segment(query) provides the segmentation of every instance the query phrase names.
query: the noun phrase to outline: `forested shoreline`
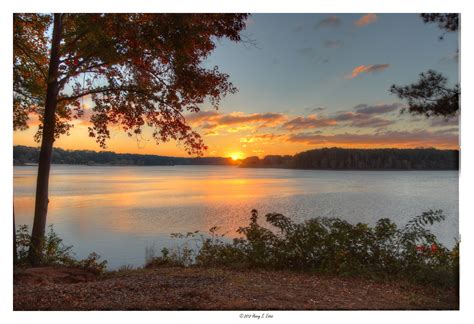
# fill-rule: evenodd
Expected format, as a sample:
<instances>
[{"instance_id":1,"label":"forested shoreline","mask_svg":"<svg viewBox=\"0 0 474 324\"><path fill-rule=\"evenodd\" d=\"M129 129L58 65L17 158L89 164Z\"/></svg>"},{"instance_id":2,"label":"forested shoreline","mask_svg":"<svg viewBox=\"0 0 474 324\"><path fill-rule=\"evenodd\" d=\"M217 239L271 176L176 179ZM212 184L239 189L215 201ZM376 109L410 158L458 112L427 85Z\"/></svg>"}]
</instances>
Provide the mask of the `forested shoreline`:
<instances>
[{"instance_id":1,"label":"forested shoreline","mask_svg":"<svg viewBox=\"0 0 474 324\"><path fill-rule=\"evenodd\" d=\"M244 159L240 166L254 168L276 168L338 170L451 170L459 170L459 150L417 149L354 149L332 148L323 148L302 152L291 156L269 155L261 159L255 156Z\"/></svg>"},{"instance_id":2,"label":"forested shoreline","mask_svg":"<svg viewBox=\"0 0 474 324\"><path fill-rule=\"evenodd\" d=\"M97 152L90 150L66 150L59 148L53 148L52 163L57 164L90 165L126 165L149 166L153 166L194 165L232 165L237 163L230 158L216 157L198 157L192 158L176 157L153 155L129 154L125 154L108 151ZM39 148L24 146L13 146L13 159L14 165L22 165L28 163L38 163L39 153Z\"/></svg>"},{"instance_id":3,"label":"forested shoreline","mask_svg":"<svg viewBox=\"0 0 474 324\"><path fill-rule=\"evenodd\" d=\"M56 147L53 152L53 163L58 164L89 165L126 165L149 166L198 165L237 165L248 168L278 168L301 169L338 170L459 170L459 150L417 149L359 149L325 148L306 151L293 155L268 155L261 159L256 156L249 157L239 161L234 161L230 158L218 157L197 157L191 158L154 155L128 154L117 153L108 151L99 152L88 150L66 150ZM27 163L38 163L39 148L23 146L13 146L13 159L14 165L23 165Z\"/></svg>"}]
</instances>

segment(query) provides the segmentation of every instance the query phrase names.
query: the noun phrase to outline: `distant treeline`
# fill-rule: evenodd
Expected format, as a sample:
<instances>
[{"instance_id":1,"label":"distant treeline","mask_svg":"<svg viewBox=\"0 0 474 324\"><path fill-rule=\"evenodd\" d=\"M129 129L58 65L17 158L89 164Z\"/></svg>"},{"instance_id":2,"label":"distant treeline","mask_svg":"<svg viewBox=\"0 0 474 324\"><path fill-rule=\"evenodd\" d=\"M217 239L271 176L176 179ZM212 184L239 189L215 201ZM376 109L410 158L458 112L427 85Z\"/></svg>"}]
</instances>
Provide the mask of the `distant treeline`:
<instances>
[{"instance_id":1,"label":"distant treeline","mask_svg":"<svg viewBox=\"0 0 474 324\"><path fill-rule=\"evenodd\" d=\"M154 155L126 154L121 154L107 151L99 152L88 150L66 150L59 148L54 148L52 158L52 162L56 164L102 165L140 165L144 166L165 165L231 165L236 163L231 158L213 157L191 158L173 157ZM23 146L13 146L13 157L15 165L21 165L27 163L38 163L39 153L39 148Z\"/></svg>"},{"instance_id":2,"label":"distant treeline","mask_svg":"<svg viewBox=\"0 0 474 324\"><path fill-rule=\"evenodd\" d=\"M455 150L419 149L353 149L331 148L325 148L307 151L291 156L269 155L262 159L255 157L250 157L243 160L240 167L254 167L308 169L360 170L384 170L388 169L397 170L458 170L459 166L459 151Z\"/></svg>"},{"instance_id":3,"label":"distant treeline","mask_svg":"<svg viewBox=\"0 0 474 324\"><path fill-rule=\"evenodd\" d=\"M255 156L246 158L240 162L240 167L261 168L325 169L344 170L382 170L386 169L401 170L459 170L459 151L455 150L420 149L358 149L324 148L302 152L295 155L269 155L261 159ZM214 157L190 158L161 156L157 155L123 154L106 151L98 152L87 150L66 150L57 147L53 151L53 164L108 165L141 165L145 166L162 165L235 165L239 163L230 158ZM13 146L13 153L14 165L21 165L27 163L38 163L39 148L23 146Z\"/></svg>"}]
</instances>

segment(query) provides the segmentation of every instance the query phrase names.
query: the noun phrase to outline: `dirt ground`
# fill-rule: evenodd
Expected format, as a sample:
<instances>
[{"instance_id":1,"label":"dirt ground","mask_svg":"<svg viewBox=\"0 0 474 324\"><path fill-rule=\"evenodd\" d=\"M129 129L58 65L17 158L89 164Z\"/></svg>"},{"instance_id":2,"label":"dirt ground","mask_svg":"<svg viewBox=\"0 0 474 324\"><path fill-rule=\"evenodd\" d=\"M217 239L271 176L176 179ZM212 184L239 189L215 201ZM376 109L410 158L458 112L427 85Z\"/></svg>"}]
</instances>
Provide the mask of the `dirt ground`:
<instances>
[{"instance_id":1,"label":"dirt ground","mask_svg":"<svg viewBox=\"0 0 474 324\"><path fill-rule=\"evenodd\" d=\"M346 278L326 276L316 274L281 271L251 270L237 270L209 268L190 268L171 267L165 268L132 270L107 274L99 277L91 273L76 269L58 268L33 268L21 271L16 271L14 279L14 310L255 310L360 310L449 309L454 310L459 308L458 292L454 290L438 289L405 283L383 282L358 278Z\"/></svg>"}]
</instances>

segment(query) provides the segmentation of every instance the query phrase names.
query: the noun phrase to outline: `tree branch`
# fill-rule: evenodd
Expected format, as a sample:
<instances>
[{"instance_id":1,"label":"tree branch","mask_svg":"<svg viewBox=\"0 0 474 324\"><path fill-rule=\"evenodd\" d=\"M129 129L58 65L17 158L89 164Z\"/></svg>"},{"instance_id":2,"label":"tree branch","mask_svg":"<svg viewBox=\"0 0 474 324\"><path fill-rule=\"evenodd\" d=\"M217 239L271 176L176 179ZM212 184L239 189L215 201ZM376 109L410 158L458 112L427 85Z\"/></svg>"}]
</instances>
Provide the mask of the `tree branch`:
<instances>
[{"instance_id":1,"label":"tree branch","mask_svg":"<svg viewBox=\"0 0 474 324\"><path fill-rule=\"evenodd\" d=\"M41 65L29 54L27 50L20 45L19 42L14 42L14 46L21 50L30 60L37 68L38 70L42 75L45 80L47 80L47 76Z\"/></svg>"}]
</instances>

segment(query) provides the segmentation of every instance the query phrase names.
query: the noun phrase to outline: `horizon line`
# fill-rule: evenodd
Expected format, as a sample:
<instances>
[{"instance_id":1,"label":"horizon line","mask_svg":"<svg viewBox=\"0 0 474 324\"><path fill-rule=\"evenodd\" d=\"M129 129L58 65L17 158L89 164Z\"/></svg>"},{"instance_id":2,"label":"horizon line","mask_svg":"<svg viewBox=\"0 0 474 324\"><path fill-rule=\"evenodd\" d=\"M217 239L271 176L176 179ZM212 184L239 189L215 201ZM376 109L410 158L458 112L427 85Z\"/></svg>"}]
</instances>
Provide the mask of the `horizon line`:
<instances>
[{"instance_id":1,"label":"horizon line","mask_svg":"<svg viewBox=\"0 0 474 324\"><path fill-rule=\"evenodd\" d=\"M267 154L262 157L273 156L294 156L300 153L316 150L331 149L356 150L427 150L450 151L460 151L460 148L447 148L447 149L432 147L398 148L400 147L381 147L377 148L351 147L350 148L333 146L332 147L324 147L314 148L298 152L294 154ZM53 147L53 149L60 149L66 151L87 151L97 153L103 153L107 152L117 154L125 154L145 156L157 156L171 158L221 158L234 160L231 156L190 156L192 155L184 156L174 156L155 154L148 154L120 152L111 151L105 150L99 151L88 149L67 149L60 147ZM25 147L29 148L40 149L41 146L13 145L13 147ZM254 157L261 157L258 155L250 155L236 160L243 160L247 158Z\"/></svg>"}]
</instances>

